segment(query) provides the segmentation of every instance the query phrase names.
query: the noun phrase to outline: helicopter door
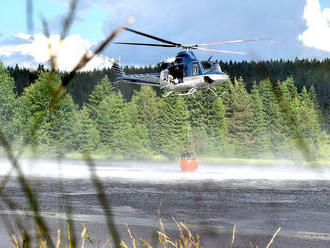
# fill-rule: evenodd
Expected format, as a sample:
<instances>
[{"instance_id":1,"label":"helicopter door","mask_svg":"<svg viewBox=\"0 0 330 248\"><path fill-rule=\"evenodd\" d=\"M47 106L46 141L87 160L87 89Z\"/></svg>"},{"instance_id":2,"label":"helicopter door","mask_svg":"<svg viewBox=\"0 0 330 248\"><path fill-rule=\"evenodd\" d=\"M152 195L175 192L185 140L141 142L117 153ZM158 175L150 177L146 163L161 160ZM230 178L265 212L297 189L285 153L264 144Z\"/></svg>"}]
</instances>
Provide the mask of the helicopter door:
<instances>
[{"instance_id":1,"label":"helicopter door","mask_svg":"<svg viewBox=\"0 0 330 248\"><path fill-rule=\"evenodd\" d=\"M168 79L168 70L166 69L164 70L162 70L160 74L160 81L163 82L167 81Z\"/></svg>"},{"instance_id":2,"label":"helicopter door","mask_svg":"<svg viewBox=\"0 0 330 248\"><path fill-rule=\"evenodd\" d=\"M188 77L189 76L188 71L188 66L186 65L184 66L183 77Z\"/></svg>"},{"instance_id":3,"label":"helicopter door","mask_svg":"<svg viewBox=\"0 0 330 248\"><path fill-rule=\"evenodd\" d=\"M160 88L165 88L167 87L172 83L170 82L172 77L173 76L169 75L169 70L167 69L163 70L162 70L160 74Z\"/></svg>"}]
</instances>

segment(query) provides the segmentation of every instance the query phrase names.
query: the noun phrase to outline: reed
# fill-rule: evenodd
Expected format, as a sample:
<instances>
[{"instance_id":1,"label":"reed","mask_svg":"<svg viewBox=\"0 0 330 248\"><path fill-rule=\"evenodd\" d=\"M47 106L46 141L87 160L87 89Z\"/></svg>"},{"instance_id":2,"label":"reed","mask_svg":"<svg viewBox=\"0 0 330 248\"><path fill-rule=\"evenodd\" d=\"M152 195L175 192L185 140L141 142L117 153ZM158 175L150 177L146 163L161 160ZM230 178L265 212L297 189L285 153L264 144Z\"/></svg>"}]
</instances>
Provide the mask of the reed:
<instances>
[{"instance_id":1,"label":"reed","mask_svg":"<svg viewBox=\"0 0 330 248\"><path fill-rule=\"evenodd\" d=\"M30 208L33 214L34 221L38 229L36 238L31 235L32 230L26 227L23 219L15 219L13 222L23 230L19 236L14 234L11 237L11 242L15 248L60 248L65 247L74 248L78 248L77 239L70 216L71 210L70 205L65 209L67 217L67 240L61 240L61 229L57 230L57 237L51 237L48 225L43 217L41 216L38 198L32 189L20 166L19 159L28 145L27 142L22 144L18 152L14 151L10 143L4 135L0 126L0 145L5 155L12 165L12 170L0 183L0 193L1 203L5 204L10 210L15 210L16 206L14 201L9 199L2 194L13 172L17 173L18 182L24 193ZM178 222L174 217L173 220L177 227L177 237L171 237L166 233L163 221L160 217L160 207L158 211L159 221L159 229L156 233L157 238L156 242L149 242L144 238L135 238L129 226L126 225L127 232L130 240L130 245L122 240L114 223L110 200L107 198L101 181L96 176L92 155L84 152L83 156L90 169L90 173L94 188L96 189L99 202L103 209L106 218L108 231L112 241L106 239L102 247L128 248L145 247L151 248L160 246L164 248L170 247L181 248L201 248L201 243L199 234L194 234L187 225L182 222ZM65 89L71 82L77 71L81 69L92 59L109 45L115 37L117 37L126 26L134 21L131 17L121 26L115 29L105 40L100 43L92 54L86 53L77 64L61 81L58 87L54 90L48 105L36 120L30 133L30 137L34 142L36 151L38 146L36 139L36 134L40 126L41 117L47 115L64 97L66 93ZM70 8L64 22L61 34L61 41L65 38L74 19L77 8L78 0L71 0ZM84 248L88 246L96 247L91 236L87 235L87 228L83 225L80 237L80 247ZM303 139L298 134L297 146L305 156L307 161L311 161L315 160L314 156L309 151ZM27 25L30 32L33 32L33 0L26 0L27 8ZM50 42L48 43L52 72L55 73L57 69L56 60L56 54L52 54L52 48ZM273 83L273 89L276 94L279 104L284 101L282 92L281 92L277 83ZM292 123L296 125L293 110L289 108L284 111L285 115ZM47 21L43 19L44 35L49 38L50 34ZM236 227L234 225L230 247L235 248ZM281 229L279 228L273 235L266 248L270 248ZM10 222L2 216L2 220L7 224L8 232L13 233Z\"/></svg>"},{"instance_id":2,"label":"reed","mask_svg":"<svg viewBox=\"0 0 330 248\"><path fill-rule=\"evenodd\" d=\"M5 155L10 162L14 171L18 174L18 182L22 189L28 202L30 208L33 212L34 221L38 229L39 239L39 247L46 247L55 248L55 244L50 236L49 228L43 217L41 217L39 204L37 195L33 191L29 184L28 180L24 175L19 162L19 159L28 145L27 141L24 141L16 153L3 133L0 126L0 144L3 148ZM37 151L38 144L36 137L37 130L40 128L42 117L53 111L57 104L63 99L66 94L65 89L70 83L77 71L83 68L88 62L105 49L118 34L128 25L134 21L131 17L127 22L113 31L105 40L100 43L92 54L85 53L72 71L62 78L58 87L53 91L48 105L34 122L32 130L29 131L29 139L25 140L32 140L34 150ZM114 238L114 247L120 247L119 238L112 220L112 214L110 206L107 201L102 185L96 177L93 178L94 185L97 189L100 202L105 211L105 215L108 221L108 227L111 234ZM16 218L15 223L23 229L20 239L13 235L13 244L17 247L31 247L31 237L30 230L24 227L22 220ZM69 11L64 21L61 34L60 44L68 32L74 19L77 8L78 0L71 0ZM50 34L47 21L43 18L44 35L48 38L49 58L51 65L51 72L55 73L57 69L57 59L56 54L53 54L51 44L49 40ZM11 200L1 194L11 176L11 171L1 183L0 196L2 201L10 210L15 210L15 203ZM26 0L27 12L27 17L28 27L31 32L33 31L33 20L32 16L33 10L33 0ZM76 248L76 239L74 231L70 233L70 227L73 228L70 218L67 218L68 226L69 248ZM66 209L66 215L69 217L71 213L71 209L68 205ZM91 171L93 175L93 170L92 163L90 159L85 160L90 165ZM5 220L9 230L10 225L8 220ZM56 246L60 246L60 240L58 239ZM86 155L86 158L91 157Z\"/></svg>"},{"instance_id":3,"label":"reed","mask_svg":"<svg viewBox=\"0 0 330 248\"><path fill-rule=\"evenodd\" d=\"M178 230L176 238L172 238L165 232L164 225L162 219L159 219L159 229L157 232L158 243L155 245L153 245L144 238L137 238L133 236L133 233L129 226L126 223L126 229L129 237L130 243L120 240L120 247L125 248L136 248L140 247L151 248L155 248L159 247L166 248L201 248L200 237L198 233L194 234L187 225L182 222L178 222L174 217L171 218L176 225ZM57 233L56 248L62 248L66 247L71 248L77 247L81 248L92 247L99 247L94 245L93 239L87 234L87 229L83 223L82 226L82 230L80 236L80 246L73 246L69 225L67 231L67 240L61 240L61 230L58 228ZM47 239L44 239L40 233L36 241L35 241L33 246L28 246L25 240L25 236L23 231L20 236L12 235L11 241L15 248L25 248L29 247L34 248L46 248L50 247L47 243ZM279 227L265 247L266 248L270 248L273 243L275 238L278 234L282 228ZM232 238L230 248L234 247L236 231L236 224L233 228ZM103 247L111 247L111 241L107 240L103 242ZM258 248L258 246L253 246L250 241L250 248Z\"/></svg>"}]
</instances>

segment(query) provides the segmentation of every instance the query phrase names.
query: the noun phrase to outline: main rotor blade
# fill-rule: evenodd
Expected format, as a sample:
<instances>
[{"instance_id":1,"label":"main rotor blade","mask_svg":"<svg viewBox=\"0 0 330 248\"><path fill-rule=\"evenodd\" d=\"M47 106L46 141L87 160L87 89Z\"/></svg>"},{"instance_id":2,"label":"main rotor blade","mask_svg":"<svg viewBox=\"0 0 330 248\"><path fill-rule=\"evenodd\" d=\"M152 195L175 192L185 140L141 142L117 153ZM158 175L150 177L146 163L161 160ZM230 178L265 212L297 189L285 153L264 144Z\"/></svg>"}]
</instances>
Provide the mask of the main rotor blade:
<instances>
[{"instance_id":1,"label":"main rotor blade","mask_svg":"<svg viewBox=\"0 0 330 248\"><path fill-rule=\"evenodd\" d=\"M138 31L131 29L126 27L125 30L141 35L158 41L169 44L179 47L181 46L181 44L174 42L170 41L154 36Z\"/></svg>"},{"instance_id":2,"label":"main rotor blade","mask_svg":"<svg viewBox=\"0 0 330 248\"><path fill-rule=\"evenodd\" d=\"M196 49L205 51L216 52L224 53L239 54L243 54L243 55L247 53L239 52L224 50L215 49L201 48L197 47Z\"/></svg>"},{"instance_id":3,"label":"main rotor blade","mask_svg":"<svg viewBox=\"0 0 330 248\"><path fill-rule=\"evenodd\" d=\"M114 44L118 44L133 45L151 46L166 47L176 47L176 45L159 44L149 43L143 43L127 42L113 42Z\"/></svg>"},{"instance_id":4,"label":"main rotor blade","mask_svg":"<svg viewBox=\"0 0 330 248\"><path fill-rule=\"evenodd\" d=\"M239 43L248 42L262 40L267 40L267 38L250 38L252 39L240 40L227 41L221 42L206 43L204 44L195 44L198 46L208 46L217 45L224 44Z\"/></svg>"}]
</instances>

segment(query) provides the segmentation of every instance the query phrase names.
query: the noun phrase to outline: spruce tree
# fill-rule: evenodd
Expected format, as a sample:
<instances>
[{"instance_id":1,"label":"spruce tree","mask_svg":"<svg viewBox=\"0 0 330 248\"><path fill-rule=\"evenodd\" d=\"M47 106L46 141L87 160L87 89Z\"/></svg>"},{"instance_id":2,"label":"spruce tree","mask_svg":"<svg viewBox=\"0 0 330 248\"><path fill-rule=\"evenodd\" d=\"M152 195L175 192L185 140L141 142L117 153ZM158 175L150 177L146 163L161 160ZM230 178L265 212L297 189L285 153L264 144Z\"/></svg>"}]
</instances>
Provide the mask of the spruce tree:
<instances>
[{"instance_id":1,"label":"spruce tree","mask_svg":"<svg viewBox=\"0 0 330 248\"><path fill-rule=\"evenodd\" d=\"M269 134L267 130L267 123L265 117L265 112L263 108L263 104L256 84L254 84L251 93L252 104L254 115L253 114L252 131L253 143L251 147L251 151L254 157L259 158L267 158L271 157L270 146L270 139Z\"/></svg>"},{"instance_id":2,"label":"spruce tree","mask_svg":"<svg viewBox=\"0 0 330 248\"><path fill-rule=\"evenodd\" d=\"M130 135L129 147L129 151L128 154L130 158L137 159L143 159L150 158L152 152L151 149L151 142L148 128L146 127L146 123L141 121L141 117L139 111L139 106L138 106L136 101L132 100L131 102L126 104L126 105L128 109L128 113L130 124L132 127L132 132Z\"/></svg>"},{"instance_id":3,"label":"spruce tree","mask_svg":"<svg viewBox=\"0 0 330 248\"><path fill-rule=\"evenodd\" d=\"M326 130L327 128L325 118L324 120L325 114L324 116L320 107L319 102L316 91L313 85L312 85L308 91L309 96L313 103L315 111L316 111L320 125L321 130Z\"/></svg>"},{"instance_id":4,"label":"spruce tree","mask_svg":"<svg viewBox=\"0 0 330 248\"><path fill-rule=\"evenodd\" d=\"M13 78L10 77L9 72L5 69L3 65L0 60L0 126L1 130L7 139L12 139L15 133L15 129L13 123L12 123L17 102L17 97L14 91L15 86Z\"/></svg>"},{"instance_id":5,"label":"spruce tree","mask_svg":"<svg viewBox=\"0 0 330 248\"><path fill-rule=\"evenodd\" d=\"M249 146L253 144L252 133L252 127L253 113L250 96L248 94L243 83L242 79L236 80L235 78L234 83L228 83L228 93L225 98L227 125L228 130L227 134L228 142L234 145L234 151L236 156L241 157L245 157L249 156Z\"/></svg>"},{"instance_id":6,"label":"spruce tree","mask_svg":"<svg viewBox=\"0 0 330 248\"><path fill-rule=\"evenodd\" d=\"M178 157L180 153L186 150L187 146L187 141L189 133L190 126L188 122L188 113L184 97L171 97L161 99L161 105L160 114L158 135L159 139L159 143L158 147L161 149L158 151L162 153L170 159L174 159Z\"/></svg>"},{"instance_id":7,"label":"spruce tree","mask_svg":"<svg viewBox=\"0 0 330 248\"><path fill-rule=\"evenodd\" d=\"M297 117L297 110L294 108L293 101L296 97L298 97L297 89L294 85L294 82L292 78L287 78L286 80L280 83L278 83L279 87L279 93L277 96L277 100L279 103L280 108L283 118L284 124L282 130L283 133L292 140L293 139L294 139L297 132L297 124L298 126Z\"/></svg>"},{"instance_id":8,"label":"spruce tree","mask_svg":"<svg viewBox=\"0 0 330 248\"><path fill-rule=\"evenodd\" d=\"M297 97L295 101L299 102L297 114L297 122L299 123L298 127L297 125L298 131L297 135L302 139L307 147L307 151L314 155L318 153L320 138L320 126L316 109L313 101L307 91L305 86L299 96L299 101Z\"/></svg>"},{"instance_id":9,"label":"spruce tree","mask_svg":"<svg viewBox=\"0 0 330 248\"><path fill-rule=\"evenodd\" d=\"M189 114L189 121L191 128L191 141L193 145L193 150L197 155L215 152L213 149L214 147L214 138L211 142L207 134L211 132L208 129L208 109L213 105L209 103L214 101L212 99L204 98L210 92L199 91L195 93L195 98L191 97L186 101Z\"/></svg>"},{"instance_id":10,"label":"spruce tree","mask_svg":"<svg viewBox=\"0 0 330 248\"><path fill-rule=\"evenodd\" d=\"M113 92L101 101L98 105L96 112L97 119L96 120L96 126L100 134L100 143L103 147L111 156L116 157L128 157L131 150L131 139L134 132L129 114L129 110L123 99L122 95Z\"/></svg>"},{"instance_id":11,"label":"spruce tree","mask_svg":"<svg viewBox=\"0 0 330 248\"><path fill-rule=\"evenodd\" d=\"M86 109L89 114L89 115L92 120L96 120L98 118L97 113L97 109L99 104L108 96L113 93L114 89L109 80L107 76L104 76L102 80L97 84L96 84L94 89L90 95L88 101L88 103L86 103Z\"/></svg>"},{"instance_id":12,"label":"spruce tree","mask_svg":"<svg viewBox=\"0 0 330 248\"><path fill-rule=\"evenodd\" d=\"M155 91L153 88L146 86L142 86L140 91L136 92L135 93L132 98L132 103L136 108L137 113L132 116L137 116L137 121L136 119L134 126L138 123L142 131L145 127L148 136L146 141L148 146L155 151L159 151L158 131L159 127L160 109L160 100L157 96Z\"/></svg>"},{"instance_id":13,"label":"spruce tree","mask_svg":"<svg viewBox=\"0 0 330 248\"><path fill-rule=\"evenodd\" d=\"M98 130L96 128L95 122L90 118L87 110L85 106L80 112L79 119L79 124L77 138L78 144L76 149L80 152L95 152L98 147L99 143L99 139L100 139Z\"/></svg>"},{"instance_id":14,"label":"spruce tree","mask_svg":"<svg viewBox=\"0 0 330 248\"><path fill-rule=\"evenodd\" d=\"M53 106L49 105L56 95L56 91L60 83L60 76L53 72L42 72L36 82L24 90L23 94L19 99L19 107L16 113L16 121L21 131L20 136L25 143L30 143L38 142L46 145L60 154L73 150L75 145L76 132L77 128L76 127L77 121L74 104L71 96L63 89L57 97L58 101L55 101Z\"/></svg>"},{"instance_id":15,"label":"spruce tree","mask_svg":"<svg viewBox=\"0 0 330 248\"><path fill-rule=\"evenodd\" d=\"M206 99L209 105L206 110L207 117L206 120L206 130L208 138L208 145L207 150L209 154L213 154L217 156L223 157L226 155L227 143L226 134L227 136L227 124L225 119L225 115L226 111L222 98L215 98L213 99Z\"/></svg>"},{"instance_id":16,"label":"spruce tree","mask_svg":"<svg viewBox=\"0 0 330 248\"><path fill-rule=\"evenodd\" d=\"M263 107L265 114L265 120L267 124L267 132L270 138L270 149L275 157L287 157L288 153L292 147L292 138L288 134L286 123L288 123L285 120L279 104L280 100L277 95L274 91L278 89L274 83L269 80L264 80L259 83L258 88Z\"/></svg>"}]
</instances>

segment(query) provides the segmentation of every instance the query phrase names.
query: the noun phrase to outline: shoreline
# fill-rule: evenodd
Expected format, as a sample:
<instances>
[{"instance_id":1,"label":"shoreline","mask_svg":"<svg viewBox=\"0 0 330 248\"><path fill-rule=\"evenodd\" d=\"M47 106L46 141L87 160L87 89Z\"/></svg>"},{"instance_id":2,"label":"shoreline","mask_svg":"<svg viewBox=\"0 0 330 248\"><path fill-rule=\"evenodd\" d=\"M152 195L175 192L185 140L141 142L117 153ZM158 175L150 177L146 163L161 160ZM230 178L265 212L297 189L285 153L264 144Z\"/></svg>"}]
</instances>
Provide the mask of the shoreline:
<instances>
[{"instance_id":1,"label":"shoreline","mask_svg":"<svg viewBox=\"0 0 330 248\"><path fill-rule=\"evenodd\" d=\"M300 159L301 160L277 159L260 159L238 158L223 158L207 156L201 156L196 158L200 164L215 166L249 166L272 167L284 166L293 167L311 167L320 168L324 167L326 168L330 167L330 160L326 160L308 161ZM179 164L180 160L179 158L175 160L170 160L163 156L155 156L151 158L147 159L135 159L115 158L111 158L95 153L91 155L91 160L99 162L126 162L149 163L157 163L162 164L166 163L175 164ZM80 161L85 160L83 154L79 153L70 153L62 157L58 157L49 155L39 156L34 156L31 154L26 154L19 159L26 160L40 160L44 159L52 161L60 161L64 160L69 161ZM3 154L0 153L0 159L8 160L4 153Z\"/></svg>"}]
</instances>

